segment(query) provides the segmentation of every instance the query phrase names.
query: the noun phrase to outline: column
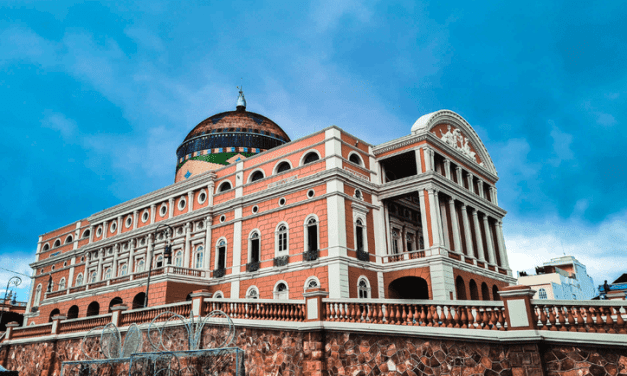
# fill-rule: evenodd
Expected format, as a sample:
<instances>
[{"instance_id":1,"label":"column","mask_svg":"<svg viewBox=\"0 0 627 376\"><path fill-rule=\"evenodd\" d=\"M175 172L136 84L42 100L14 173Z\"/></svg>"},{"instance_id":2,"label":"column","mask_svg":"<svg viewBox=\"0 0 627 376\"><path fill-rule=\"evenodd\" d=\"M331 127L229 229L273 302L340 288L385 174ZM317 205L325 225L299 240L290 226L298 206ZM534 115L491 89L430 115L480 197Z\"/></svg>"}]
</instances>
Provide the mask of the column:
<instances>
[{"instance_id":1,"label":"column","mask_svg":"<svg viewBox=\"0 0 627 376\"><path fill-rule=\"evenodd\" d=\"M438 202L438 209L439 207L438 213L440 217L441 234L443 239L443 243L445 247L449 249L453 249L453 245L450 242L450 236L448 227L448 223L449 219L447 215L446 208L446 203L439 200L439 195L436 195L436 199ZM443 200L446 201L446 199Z\"/></svg>"},{"instance_id":2,"label":"column","mask_svg":"<svg viewBox=\"0 0 627 376\"><path fill-rule=\"evenodd\" d=\"M454 250L459 253L462 253L463 249L460 236L458 220L455 205L455 201L453 198L449 198L450 219L453 233L454 241Z\"/></svg>"},{"instance_id":3,"label":"column","mask_svg":"<svg viewBox=\"0 0 627 376\"><path fill-rule=\"evenodd\" d=\"M414 149L416 165L417 169L417 174L420 174L424 172L422 169L421 157L420 152L420 148L415 148L417 149Z\"/></svg>"},{"instance_id":4,"label":"column","mask_svg":"<svg viewBox=\"0 0 627 376\"><path fill-rule=\"evenodd\" d=\"M75 267L74 265L76 261L76 257L72 257L71 262L71 267L69 273L68 279L66 284L66 288L70 289L69 288L73 287L73 283L74 277Z\"/></svg>"},{"instance_id":5,"label":"column","mask_svg":"<svg viewBox=\"0 0 627 376\"><path fill-rule=\"evenodd\" d=\"M172 218L174 213L174 198L169 198L168 202L168 206L169 212L168 218Z\"/></svg>"},{"instance_id":6,"label":"column","mask_svg":"<svg viewBox=\"0 0 627 376\"><path fill-rule=\"evenodd\" d=\"M194 197L194 193L195 192L191 191L189 192L188 193L188 213L193 211Z\"/></svg>"},{"instance_id":7,"label":"column","mask_svg":"<svg viewBox=\"0 0 627 376\"><path fill-rule=\"evenodd\" d=\"M484 195L483 185L483 181L480 179L479 178L477 186L478 190L478 194L481 198L485 198Z\"/></svg>"},{"instance_id":8,"label":"column","mask_svg":"<svg viewBox=\"0 0 627 376\"><path fill-rule=\"evenodd\" d=\"M134 210L133 213L133 229L136 229L138 225L138 210Z\"/></svg>"},{"instance_id":9,"label":"column","mask_svg":"<svg viewBox=\"0 0 627 376\"><path fill-rule=\"evenodd\" d=\"M474 185L473 182L474 178L472 174L470 173L468 173L467 177L469 190L470 192L475 193L474 189Z\"/></svg>"},{"instance_id":10,"label":"column","mask_svg":"<svg viewBox=\"0 0 627 376\"><path fill-rule=\"evenodd\" d=\"M98 258L97 275L97 279L96 277L97 282L101 281L102 279L102 260L104 256L104 249L101 248L98 252Z\"/></svg>"},{"instance_id":11,"label":"column","mask_svg":"<svg viewBox=\"0 0 627 376\"><path fill-rule=\"evenodd\" d=\"M463 177L462 168L458 166L457 168L456 166L456 170L455 172L457 177L457 181L459 185L463 186L463 180L462 175Z\"/></svg>"},{"instance_id":12,"label":"column","mask_svg":"<svg viewBox=\"0 0 627 376\"><path fill-rule=\"evenodd\" d=\"M431 171L435 171L435 160L434 158L435 154L434 150L430 149L427 149L427 150L429 153L430 169Z\"/></svg>"},{"instance_id":13,"label":"column","mask_svg":"<svg viewBox=\"0 0 627 376\"><path fill-rule=\"evenodd\" d=\"M88 285L90 283L89 274L89 270L90 258L91 252L86 252L85 257L85 261L83 277L83 281L84 285Z\"/></svg>"},{"instance_id":14,"label":"column","mask_svg":"<svg viewBox=\"0 0 627 376\"><path fill-rule=\"evenodd\" d=\"M495 252L493 242L489 225L488 216L484 215L483 219L483 223L486 236L486 241L488 249L489 263L495 265L496 263Z\"/></svg>"},{"instance_id":15,"label":"column","mask_svg":"<svg viewBox=\"0 0 627 376\"><path fill-rule=\"evenodd\" d=\"M463 224L464 222L464 234L466 242L466 255L469 256L474 257L474 251L471 232L470 229L470 225L468 220L467 209L466 204L462 203L461 209Z\"/></svg>"},{"instance_id":16,"label":"column","mask_svg":"<svg viewBox=\"0 0 627 376\"><path fill-rule=\"evenodd\" d=\"M135 272L134 265L134 258L135 244L136 240L135 239L131 239L129 243L129 257L128 261L127 270L129 275L134 273Z\"/></svg>"},{"instance_id":17,"label":"column","mask_svg":"<svg viewBox=\"0 0 627 376\"><path fill-rule=\"evenodd\" d=\"M437 215L438 209L437 201L435 197L438 193L432 188L428 190L429 206L430 206L431 228L431 232L433 237L432 242L433 246L441 246L441 236L440 227L438 224L439 220L439 216Z\"/></svg>"},{"instance_id":18,"label":"column","mask_svg":"<svg viewBox=\"0 0 627 376\"><path fill-rule=\"evenodd\" d=\"M426 206L425 201L425 194L423 188L418 191L419 196L419 200L421 216L421 224L425 249L430 247L431 244L428 231L427 218ZM417 239L417 250L419 247L419 239Z\"/></svg>"},{"instance_id":19,"label":"column","mask_svg":"<svg viewBox=\"0 0 627 376\"><path fill-rule=\"evenodd\" d=\"M117 229L116 233L118 236L121 232L122 228L122 216L118 216L117 219L117 224L116 229Z\"/></svg>"},{"instance_id":20,"label":"column","mask_svg":"<svg viewBox=\"0 0 627 376\"><path fill-rule=\"evenodd\" d=\"M203 266L206 271L210 270L210 264L211 250L213 249L212 240L212 234L211 230L212 222L212 216L207 216L205 220L205 226L206 232L204 249L205 247L205 253L203 257ZM207 271L207 277L210 275Z\"/></svg>"},{"instance_id":21,"label":"column","mask_svg":"<svg viewBox=\"0 0 627 376\"><path fill-rule=\"evenodd\" d=\"M497 192L497 191L496 187L491 187L490 190L491 198L491 202L496 205L498 205Z\"/></svg>"},{"instance_id":22,"label":"column","mask_svg":"<svg viewBox=\"0 0 627 376\"><path fill-rule=\"evenodd\" d=\"M478 257L480 261L485 261L485 258L483 248L483 244L482 237L480 229L480 225L479 223L477 210L474 210L472 216L473 214L473 219L475 231L475 235L477 244Z\"/></svg>"},{"instance_id":23,"label":"column","mask_svg":"<svg viewBox=\"0 0 627 376\"><path fill-rule=\"evenodd\" d=\"M450 165L450 160L448 159L444 159L444 168L445 176L447 179L452 180Z\"/></svg>"},{"instance_id":24,"label":"column","mask_svg":"<svg viewBox=\"0 0 627 376\"><path fill-rule=\"evenodd\" d=\"M502 267L506 269L510 269L507 252L505 246L502 229L502 221L498 219L497 224L497 240L498 240L500 256L501 256Z\"/></svg>"},{"instance_id":25,"label":"column","mask_svg":"<svg viewBox=\"0 0 627 376\"><path fill-rule=\"evenodd\" d=\"M90 225L89 239L89 243L92 243L93 242L94 232L94 225Z\"/></svg>"},{"instance_id":26,"label":"column","mask_svg":"<svg viewBox=\"0 0 627 376\"><path fill-rule=\"evenodd\" d=\"M388 255L392 253L393 250L392 245L392 235L390 226L389 215L389 210L387 202L386 201L383 205L385 225L387 244L387 250L386 254Z\"/></svg>"},{"instance_id":27,"label":"column","mask_svg":"<svg viewBox=\"0 0 627 376\"><path fill-rule=\"evenodd\" d=\"M104 221L103 226L103 236L102 238L103 240L107 238L107 235L109 230L108 225L108 221Z\"/></svg>"},{"instance_id":28,"label":"column","mask_svg":"<svg viewBox=\"0 0 627 376\"><path fill-rule=\"evenodd\" d=\"M207 188L207 196L208 206L213 206L214 187L214 184L216 184L212 181L208 183Z\"/></svg>"},{"instance_id":29,"label":"column","mask_svg":"<svg viewBox=\"0 0 627 376\"><path fill-rule=\"evenodd\" d=\"M191 225L189 221L185 226L185 236L184 257L183 267L188 268L190 267L190 249L191 229Z\"/></svg>"},{"instance_id":30,"label":"column","mask_svg":"<svg viewBox=\"0 0 627 376\"><path fill-rule=\"evenodd\" d=\"M153 234L148 234L147 239L147 250L145 264L144 268L146 272L147 271L150 270L150 265L152 265L154 252Z\"/></svg>"},{"instance_id":31,"label":"column","mask_svg":"<svg viewBox=\"0 0 627 376\"><path fill-rule=\"evenodd\" d=\"M117 268L118 258L119 248L119 244L115 244L113 247L113 251L114 255L113 257L112 274L112 278L116 278L117 276Z\"/></svg>"},{"instance_id":32,"label":"column","mask_svg":"<svg viewBox=\"0 0 627 376\"><path fill-rule=\"evenodd\" d=\"M151 208L151 215L150 224L154 224L155 223L156 213L156 205L154 204L152 204L150 208Z\"/></svg>"}]
</instances>

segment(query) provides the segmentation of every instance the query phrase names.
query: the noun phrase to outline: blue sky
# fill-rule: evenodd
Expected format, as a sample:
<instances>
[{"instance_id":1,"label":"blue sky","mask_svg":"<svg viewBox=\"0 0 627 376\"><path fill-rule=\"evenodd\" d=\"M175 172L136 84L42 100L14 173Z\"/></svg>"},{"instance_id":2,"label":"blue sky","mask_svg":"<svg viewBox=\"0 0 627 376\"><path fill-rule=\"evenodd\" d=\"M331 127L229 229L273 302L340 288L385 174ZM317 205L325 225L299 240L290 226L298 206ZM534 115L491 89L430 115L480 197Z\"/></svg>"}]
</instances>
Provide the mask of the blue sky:
<instances>
[{"instance_id":1,"label":"blue sky","mask_svg":"<svg viewBox=\"0 0 627 376\"><path fill-rule=\"evenodd\" d=\"M485 143L499 173L499 203L508 212L503 225L513 270L529 269L565 252L584 262L598 285L627 271L627 208L625 160L627 101L627 12L623 2L544 2L536 5L507 2L487 5L482 3L321 1L311 2L169 2L153 1L114 2L5 1L0 12L0 93L2 126L0 171L5 180L0 188L4 203L0 208L0 265L28 274L39 235L173 182L176 148L195 124L214 113L234 109L238 86L243 83L249 110L264 114L282 126L293 140L333 123L375 145L407 134L418 116L440 109L454 110L470 122ZM0 272L0 285L4 286L8 275Z\"/></svg>"}]
</instances>

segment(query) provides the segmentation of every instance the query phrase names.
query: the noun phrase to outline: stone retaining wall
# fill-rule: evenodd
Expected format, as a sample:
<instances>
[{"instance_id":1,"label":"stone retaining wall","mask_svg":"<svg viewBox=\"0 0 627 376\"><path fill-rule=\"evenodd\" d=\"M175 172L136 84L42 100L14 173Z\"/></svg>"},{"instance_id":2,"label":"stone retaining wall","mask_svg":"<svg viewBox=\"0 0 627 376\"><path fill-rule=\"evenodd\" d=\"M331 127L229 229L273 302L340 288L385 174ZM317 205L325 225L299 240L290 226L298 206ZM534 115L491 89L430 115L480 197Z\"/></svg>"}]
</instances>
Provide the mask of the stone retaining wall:
<instances>
[{"instance_id":1,"label":"stone retaining wall","mask_svg":"<svg viewBox=\"0 0 627 376\"><path fill-rule=\"evenodd\" d=\"M245 351L245 371L247 375L283 375L306 376L329 375L396 375L400 376L429 375L469 376L473 375L496 376L627 376L627 349L553 345L544 343L509 344L480 342L468 340L443 340L405 336L380 335L350 332L279 330L239 327L233 344ZM6 368L19 371L21 376L34 375L60 375L61 363L67 360L79 360L84 359L80 349L80 339L58 339L58 340L24 344L4 345L0 350L0 360ZM188 334L180 327L172 338L171 346L180 348ZM99 348L99 337L87 342L86 347L92 357ZM210 342L211 334L206 329L203 335L203 341ZM145 334L143 351L151 351Z\"/></svg>"}]
</instances>

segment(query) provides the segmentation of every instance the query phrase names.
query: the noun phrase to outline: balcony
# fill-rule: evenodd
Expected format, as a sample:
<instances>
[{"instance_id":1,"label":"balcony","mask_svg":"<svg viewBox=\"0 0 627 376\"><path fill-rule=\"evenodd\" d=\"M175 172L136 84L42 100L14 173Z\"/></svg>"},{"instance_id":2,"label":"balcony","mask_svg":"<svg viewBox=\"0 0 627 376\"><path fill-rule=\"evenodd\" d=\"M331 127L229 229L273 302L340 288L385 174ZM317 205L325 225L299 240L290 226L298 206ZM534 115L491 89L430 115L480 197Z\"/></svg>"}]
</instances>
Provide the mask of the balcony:
<instances>
[{"instance_id":1,"label":"balcony","mask_svg":"<svg viewBox=\"0 0 627 376\"><path fill-rule=\"evenodd\" d=\"M246 271L249 272L254 272L260 269L260 262L258 261L254 261L256 262L251 262L247 264L246 265Z\"/></svg>"},{"instance_id":2,"label":"balcony","mask_svg":"<svg viewBox=\"0 0 627 376\"><path fill-rule=\"evenodd\" d=\"M275 267L279 267L287 265L289 262L289 256L287 255L283 256L275 257L274 260L274 265Z\"/></svg>"},{"instance_id":3,"label":"balcony","mask_svg":"<svg viewBox=\"0 0 627 376\"><path fill-rule=\"evenodd\" d=\"M370 261L370 255L368 252L361 250L357 250L356 252L358 260L368 262Z\"/></svg>"},{"instance_id":4,"label":"balcony","mask_svg":"<svg viewBox=\"0 0 627 376\"><path fill-rule=\"evenodd\" d=\"M224 277L226 273L226 269L224 268L218 268L220 269L215 269L213 272L213 277L216 278L220 278Z\"/></svg>"},{"instance_id":5,"label":"balcony","mask_svg":"<svg viewBox=\"0 0 627 376\"><path fill-rule=\"evenodd\" d=\"M314 249L303 253L303 257L304 261L314 261L318 259L319 257L319 251L318 249Z\"/></svg>"}]
</instances>

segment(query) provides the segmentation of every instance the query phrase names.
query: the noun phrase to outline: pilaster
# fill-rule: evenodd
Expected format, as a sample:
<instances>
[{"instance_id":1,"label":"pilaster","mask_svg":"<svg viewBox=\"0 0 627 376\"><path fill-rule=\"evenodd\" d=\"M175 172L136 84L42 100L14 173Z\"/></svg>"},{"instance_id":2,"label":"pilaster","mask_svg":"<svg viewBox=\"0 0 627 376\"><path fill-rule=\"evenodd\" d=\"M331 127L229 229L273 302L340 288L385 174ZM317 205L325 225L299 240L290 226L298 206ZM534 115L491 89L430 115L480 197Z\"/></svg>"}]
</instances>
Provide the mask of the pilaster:
<instances>
[{"instance_id":1,"label":"pilaster","mask_svg":"<svg viewBox=\"0 0 627 376\"><path fill-rule=\"evenodd\" d=\"M346 256L346 224L345 201L344 197L337 194L338 193L344 193L344 184L339 180L332 180L327 183L327 194L331 195L326 199L327 205L327 222L328 244L328 254L330 257L335 256Z\"/></svg>"}]
</instances>

